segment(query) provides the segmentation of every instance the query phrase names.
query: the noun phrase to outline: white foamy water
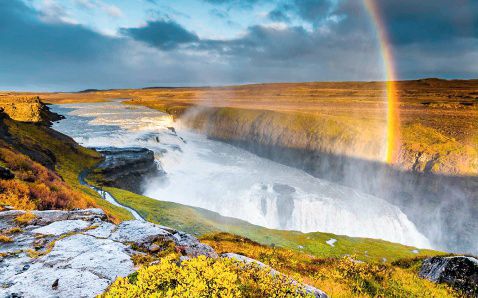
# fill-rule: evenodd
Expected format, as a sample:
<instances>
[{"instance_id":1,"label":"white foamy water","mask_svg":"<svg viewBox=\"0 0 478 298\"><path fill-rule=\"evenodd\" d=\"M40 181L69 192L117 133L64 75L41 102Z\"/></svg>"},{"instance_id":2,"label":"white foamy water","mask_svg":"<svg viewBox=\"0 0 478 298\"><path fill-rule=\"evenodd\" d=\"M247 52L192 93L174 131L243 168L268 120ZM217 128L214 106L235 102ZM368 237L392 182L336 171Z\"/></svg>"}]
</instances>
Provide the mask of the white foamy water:
<instances>
[{"instance_id":1,"label":"white foamy water","mask_svg":"<svg viewBox=\"0 0 478 298\"><path fill-rule=\"evenodd\" d=\"M53 111L65 115L66 119L55 124L54 128L72 137L83 146L115 146L119 147L140 146L153 150L167 174L145 183L145 195L159 200L170 201L203 208L218 212L222 215L239 218L264 227L308 232L319 231L352 236L378 238L424 248L430 247L430 243L400 209L382 199L336 184L313 177L303 171L276 163L235 147L180 128L168 115L143 107L129 106L116 102L107 103L73 104L52 107ZM176 126L177 135L167 127Z\"/></svg>"}]
</instances>

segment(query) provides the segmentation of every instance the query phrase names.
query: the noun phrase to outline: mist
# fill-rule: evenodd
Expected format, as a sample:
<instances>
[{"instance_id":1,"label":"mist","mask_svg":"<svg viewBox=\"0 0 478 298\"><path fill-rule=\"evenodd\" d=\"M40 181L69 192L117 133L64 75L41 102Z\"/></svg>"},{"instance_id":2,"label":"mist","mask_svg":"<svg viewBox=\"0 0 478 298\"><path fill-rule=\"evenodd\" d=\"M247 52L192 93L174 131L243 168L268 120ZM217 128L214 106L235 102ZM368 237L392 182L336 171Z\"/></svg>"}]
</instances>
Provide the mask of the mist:
<instances>
[{"instance_id":1,"label":"mist","mask_svg":"<svg viewBox=\"0 0 478 298\"><path fill-rule=\"evenodd\" d=\"M90 147L108 146L125 147L137 146L149 148L155 152L156 159L167 174L145 181L143 188L144 195L160 200L170 201L203 208L218 212L222 215L239 218L264 227L306 232L319 231L351 236L377 238L423 248L433 248L432 242L419 231L414 223L396 206L381 198L341 185L315 177L302 170L272 161L235 146L207 138L207 136L193 132L182 126L180 121L173 123L170 116L144 107L129 106L119 103L92 103L55 106L51 109L66 115L66 119L55 125L54 128L71 136L82 145ZM169 128L175 126L175 132Z\"/></svg>"}]
</instances>

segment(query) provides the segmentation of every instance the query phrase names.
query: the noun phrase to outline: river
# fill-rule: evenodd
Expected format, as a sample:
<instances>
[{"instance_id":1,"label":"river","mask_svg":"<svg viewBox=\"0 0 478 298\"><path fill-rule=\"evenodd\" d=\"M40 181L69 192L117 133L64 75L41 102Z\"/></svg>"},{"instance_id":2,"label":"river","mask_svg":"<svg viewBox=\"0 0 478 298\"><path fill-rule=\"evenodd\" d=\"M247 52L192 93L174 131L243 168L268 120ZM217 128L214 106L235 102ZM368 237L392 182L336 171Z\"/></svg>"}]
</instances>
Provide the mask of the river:
<instances>
[{"instance_id":1,"label":"river","mask_svg":"<svg viewBox=\"0 0 478 298\"><path fill-rule=\"evenodd\" d=\"M301 170L289 167L257 156L249 152L231 145L210 139L181 127L180 122L173 122L169 115L145 107L125 105L118 101L104 103L90 103L57 105L51 106L51 110L65 116L64 120L54 123L53 128L73 138L79 143L87 147L113 146L120 147L141 146L155 151L155 157L167 174L144 182L144 195L152 198L205 208L223 215L242 219L264 227L305 232L319 231L351 236L377 238L423 248L431 248L430 243L400 209L384 200L335 183L315 178Z\"/></svg>"}]
</instances>

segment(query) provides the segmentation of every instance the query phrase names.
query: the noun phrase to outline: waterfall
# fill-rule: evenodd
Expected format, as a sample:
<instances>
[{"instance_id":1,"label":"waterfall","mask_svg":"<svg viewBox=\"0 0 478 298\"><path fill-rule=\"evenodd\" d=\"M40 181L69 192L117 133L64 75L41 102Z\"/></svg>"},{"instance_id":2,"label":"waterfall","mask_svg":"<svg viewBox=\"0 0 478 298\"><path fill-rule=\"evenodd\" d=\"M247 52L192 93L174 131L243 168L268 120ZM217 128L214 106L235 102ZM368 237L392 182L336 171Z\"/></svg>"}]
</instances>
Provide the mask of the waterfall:
<instances>
[{"instance_id":1,"label":"waterfall","mask_svg":"<svg viewBox=\"0 0 478 298\"><path fill-rule=\"evenodd\" d=\"M231 145L208 139L204 136L176 127L169 115L143 107L132 107L119 103L102 103L74 104L51 107L54 112L65 114L66 118L52 127L72 137L83 146L115 146L120 147L137 146L151 149L167 174L145 181L145 195L159 200L170 201L212 210L223 215L242 219L258 225L270 228L308 232L318 231L351 236L377 238L423 248L431 247L430 243L400 209L384 200L332 182L316 178L301 170L289 167L257 156L251 153Z\"/></svg>"}]
</instances>

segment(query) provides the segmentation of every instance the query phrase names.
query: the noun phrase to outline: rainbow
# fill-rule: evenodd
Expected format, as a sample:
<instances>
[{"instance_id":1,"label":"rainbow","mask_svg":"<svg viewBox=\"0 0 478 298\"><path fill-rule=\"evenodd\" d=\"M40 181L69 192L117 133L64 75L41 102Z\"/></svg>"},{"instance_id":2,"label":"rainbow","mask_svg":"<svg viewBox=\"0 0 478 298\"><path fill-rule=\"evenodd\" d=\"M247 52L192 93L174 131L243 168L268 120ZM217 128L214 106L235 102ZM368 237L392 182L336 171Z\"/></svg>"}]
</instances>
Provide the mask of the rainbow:
<instances>
[{"instance_id":1,"label":"rainbow","mask_svg":"<svg viewBox=\"0 0 478 298\"><path fill-rule=\"evenodd\" d=\"M386 80L387 112L386 145L386 150L384 158L384 161L389 164L393 164L396 160L399 143L400 134L399 127L399 100L396 87L396 77L392 49L391 49L387 33L386 28L380 15L376 3L377 0L364 0L364 5L374 22L378 37L381 52L385 70Z\"/></svg>"}]
</instances>

